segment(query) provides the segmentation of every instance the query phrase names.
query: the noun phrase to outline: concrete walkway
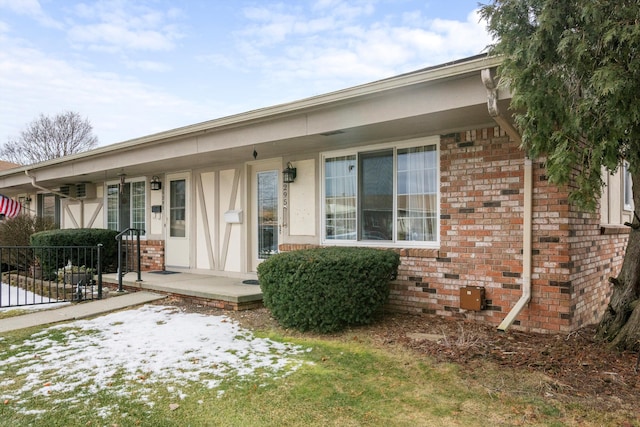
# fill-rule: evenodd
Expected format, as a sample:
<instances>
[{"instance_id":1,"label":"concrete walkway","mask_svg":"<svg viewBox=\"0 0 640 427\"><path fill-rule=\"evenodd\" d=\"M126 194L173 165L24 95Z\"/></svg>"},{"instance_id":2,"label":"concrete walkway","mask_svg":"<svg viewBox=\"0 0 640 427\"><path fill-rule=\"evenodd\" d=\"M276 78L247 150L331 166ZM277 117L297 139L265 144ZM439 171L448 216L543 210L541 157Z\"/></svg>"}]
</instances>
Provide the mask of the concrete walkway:
<instances>
[{"instance_id":1,"label":"concrete walkway","mask_svg":"<svg viewBox=\"0 0 640 427\"><path fill-rule=\"evenodd\" d=\"M166 298L166 295L162 295L145 291L137 292L114 296L105 299L69 305L64 306L60 308L33 312L0 320L0 334L11 331L37 326L45 325L91 317L115 311L126 308L140 305Z\"/></svg>"},{"instance_id":2,"label":"concrete walkway","mask_svg":"<svg viewBox=\"0 0 640 427\"><path fill-rule=\"evenodd\" d=\"M262 301L262 295L261 288L254 284L247 284L247 279L255 279L251 282L257 282L255 276L243 278L188 273L158 274L150 272L141 272L141 282L136 281L137 277L136 273L128 273L123 278L123 285L134 290L156 292L187 297L192 297L215 301L228 302L236 309L246 309L242 307L251 307ZM103 274L103 283L108 284L112 288L117 286L118 279L116 274Z\"/></svg>"}]
</instances>

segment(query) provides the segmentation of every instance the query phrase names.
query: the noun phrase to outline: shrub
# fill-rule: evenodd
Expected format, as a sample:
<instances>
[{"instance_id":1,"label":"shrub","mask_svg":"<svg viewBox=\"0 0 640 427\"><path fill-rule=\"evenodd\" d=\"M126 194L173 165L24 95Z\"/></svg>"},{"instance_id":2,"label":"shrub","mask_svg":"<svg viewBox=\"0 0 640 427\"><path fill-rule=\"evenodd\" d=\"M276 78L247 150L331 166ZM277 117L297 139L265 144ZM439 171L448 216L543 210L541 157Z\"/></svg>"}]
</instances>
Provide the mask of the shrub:
<instances>
[{"instance_id":1,"label":"shrub","mask_svg":"<svg viewBox=\"0 0 640 427\"><path fill-rule=\"evenodd\" d=\"M81 229L70 229L45 231L33 234L30 240L31 246L38 247L47 247L51 246L66 247L57 250L57 252L41 257L40 261L42 266L43 272L50 275L55 273L58 269L68 264L69 260L73 265L85 265L89 266L91 259L85 257L83 252L72 250L71 247L83 246L84 247L96 247L99 243L103 245L103 256L102 260L103 272L112 272L117 270L117 242L115 238L118 232L114 230L102 229L93 229L83 228ZM91 267L96 267L95 261ZM43 255L47 252L43 251Z\"/></svg>"},{"instance_id":2,"label":"shrub","mask_svg":"<svg viewBox=\"0 0 640 427\"><path fill-rule=\"evenodd\" d=\"M52 221L39 217L26 214L22 214L12 218L10 218L0 221L0 246L29 246L30 242L30 236L35 233L42 231L55 229L55 225Z\"/></svg>"},{"instance_id":3,"label":"shrub","mask_svg":"<svg viewBox=\"0 0 640 427\"><path fill-rule=\"evenodd\" d=\"M0 221L0 246L12 247L19 246L29 246L30 236L35 233L41 231L54 229L55 225L52 221L39 217L31 216L27 214L23 214L10 218ZM31 251L20 249L2 250L1 263L7 268L14 267L20 264L32 264Z\"/></svg>"},{"instance_id":4,"label":"shrub","mask_svg":"<svg viewBox=\"0 0 640 427\"><path fill-rule=\"evenodd\" d=\"M367 248L328 247L275 254L258 266L259 281L263 294L263 302L282 326L294 328L303 331L310 330L325 333L341 330L348 325L371 323L374 315L388 299L390 280L395 277L400 262L398 254L392 251Z\"/></svg>"}]
</instances>

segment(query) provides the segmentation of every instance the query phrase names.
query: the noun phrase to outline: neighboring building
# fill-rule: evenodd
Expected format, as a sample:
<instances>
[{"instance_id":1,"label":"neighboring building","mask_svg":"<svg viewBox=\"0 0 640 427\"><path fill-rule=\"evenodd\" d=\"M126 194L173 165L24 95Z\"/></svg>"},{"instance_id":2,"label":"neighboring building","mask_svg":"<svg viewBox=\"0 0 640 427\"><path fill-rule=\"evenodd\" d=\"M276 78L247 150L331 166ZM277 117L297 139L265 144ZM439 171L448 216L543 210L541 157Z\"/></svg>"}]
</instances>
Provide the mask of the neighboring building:
<instances>
[{"instance_id":1,"label":"neighboring building","mask_svg":"<svg viewBox=\"0 0 640 427\"><path fill-rule=\"evenodd\" d=\"M1 160L0 161L0 170L5 170L15 168L20 166L20 165L13 163Z\"/></svg>"},{"instance_id":2,"label":"neighboring building","mask_svg":"<svg viewBox=\"0 0 640 427\"><path fill-rule=\"evenodd\" d=\"M598 320L609 299L608 277L618 272L629 231L622 224L631 219L632 211L624 173L609 177L599 213L591 214L578 211L568 203L568 191L549 185L541 159L528 160L519 148L519 136L509 121L509 91L497 90L493 78L499 59L482 55L311 98L205 122L37 164L0 172L0 193L36 200L36 211L54 194L61 228L104 227L120 230L131 227L145 230L143 244L145 269L165 269L241 277L255 277L256 266L273 252L328 245L381 247L399 251L402 263L397 279L392 285L389 309L405 312L461 316L507 328L511 324L529 331L568 331ZM295 167L295 182L283 183L283 171ZM484 289L484 305L475 299L481 292L476 287Z\"/></svg>"}]
</instances>

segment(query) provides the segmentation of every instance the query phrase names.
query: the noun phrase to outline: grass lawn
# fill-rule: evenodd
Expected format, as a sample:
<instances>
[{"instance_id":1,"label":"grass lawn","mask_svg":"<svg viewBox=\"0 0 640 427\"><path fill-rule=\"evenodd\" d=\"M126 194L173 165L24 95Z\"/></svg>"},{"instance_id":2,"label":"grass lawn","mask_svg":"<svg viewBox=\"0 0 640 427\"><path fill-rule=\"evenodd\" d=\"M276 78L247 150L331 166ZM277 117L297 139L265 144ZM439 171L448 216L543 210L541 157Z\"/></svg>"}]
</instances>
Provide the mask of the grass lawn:
<instances>
[{"instance_id":1,"label":"grass lawn","mask_svg":"<svg viewBox=\"0 0 640 427\"><path fill-rule=\"evenodd\" d=\"M31 352L36 359L46 346L70 345L69 337L95 333L91 330L67 330L58 328L19 331L0 337L0 426L313 426L505 426L520 425L561 426L639 425L637 418L622 412L601 412L597 406L546 400L541 390L545 379L539 375L510 372L489 363L470 372L458 365L437 363L398 347L380 348L356 336L325 337L281 334L273 331L258 331L259 338L286 344L285 348L303 349L286 357L296 361L296 368L273 376L268 369L260 368L248 374L231 371L216 378L215 388L202 381L186 381L177 385L169 381L148 381L155 375L153 371L141 372L133 378L124 372L113 374L103 387L93 388L90 381L73 389L38 392L24 391L24 386L30 379L28 370L13 362L18 355ZM82 405L75 404L78 393L82 393Z\"/></svg>"}]
</instances>

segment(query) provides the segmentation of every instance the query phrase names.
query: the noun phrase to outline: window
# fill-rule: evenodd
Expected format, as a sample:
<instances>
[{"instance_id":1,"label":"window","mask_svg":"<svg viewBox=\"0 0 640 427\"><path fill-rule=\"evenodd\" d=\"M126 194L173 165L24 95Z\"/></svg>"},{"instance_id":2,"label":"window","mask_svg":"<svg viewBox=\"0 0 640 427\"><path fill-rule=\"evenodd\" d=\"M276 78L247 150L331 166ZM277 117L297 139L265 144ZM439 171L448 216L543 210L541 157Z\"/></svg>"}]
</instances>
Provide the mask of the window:
<instances>
[{"instance_id":1,"label":"window","mask_svg":"<svg viewBox=\"0 0 640 427\"><path fill-rule=\"evenodd\" d=\"M359 241L380 244L396 244L404 246L415 244L435 243L438 239L438 166L437 137L407 142L378 149L363 149L352 152L324 153L323 158L323 213L324 217L323 234L325 242Z\"/></svg>"},{"instance_id":2,"label":"window","mask_svg":"<svg viewBox=\"0 0 640 427\"><path fill-rule=\"evenodd\" d=\"M170 181L170 237L186 237L186 229L185 225L186 213L186 180L182 179Z\"/></svg>"},{"instance_id":3,"label":"window","mask_svg":"<svg viewBox=\"0 0 640 427\"><path fill-rule=\"evenodd\" d=\"M58 229L60 226L60 200L59 196L52 194L37 194L37 215L42 218L52 222Z\"/></svg>"},{"instance_id":4,"label":"window","mask_svg":"<svg viewBox=\"0 0 640 427\"><path fill-rule=\"evenodd\" d=\"M257 173L257 197L258 229L258 259L266 259L278 252L278 171L263 171Z\"/></svg>"},{"instance_id":5,"label":"window","mask_svg":"<svg viewBox=\"0 0 640 427\"><path fill-rule=\"evenodd\" d=\"M146 181L135 181L133 182L125 182L120 189L120 184L111 184L107 185L107 228L120 231L130 228L145 230L146 224ZM141 235L145 235L144 231Z\"/></svg>"},{"instance_id":6,"label":"window","mask_svg":"<svg viewBox=\"0 0 640 427\"><path fill-rule=\"evenodd\" d=\"M623 164L623 206L624 210L633 211L633 202L632 183L631 174L629 170L629 163L625 161Z\"/></svg>"}]
</instances>

